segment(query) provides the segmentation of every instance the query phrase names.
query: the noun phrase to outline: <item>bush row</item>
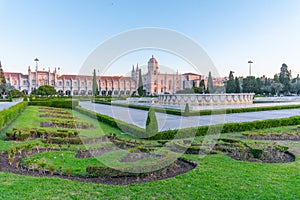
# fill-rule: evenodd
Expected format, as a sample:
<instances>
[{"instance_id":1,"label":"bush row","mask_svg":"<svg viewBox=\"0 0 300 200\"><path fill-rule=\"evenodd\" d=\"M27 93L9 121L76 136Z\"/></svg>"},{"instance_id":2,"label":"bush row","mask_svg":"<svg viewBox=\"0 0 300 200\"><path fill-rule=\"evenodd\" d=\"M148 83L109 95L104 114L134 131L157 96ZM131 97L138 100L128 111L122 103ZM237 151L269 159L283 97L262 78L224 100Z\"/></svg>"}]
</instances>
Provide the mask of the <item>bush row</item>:
<instances>
[{"instance_id":1,"label":"bush row","mask_svg":"<svg viewBox=\"0 0 300 200\"><path fill-rule=\"evenodd\" d=\"M299 125L300 123L300 116L293 116L295 117L277 119L273 119L257 121L248 122L228 123L216 125L208 126L204 126L188 128L177 130L169 130L157 133L156 135L151 137L150 139L157 140L168 140L176 138L185 138L197 136L203 136L210 133L226 133L237 132L248 131L252 130L269 128L276 127L294 125Z\"/></svg>"},{"instance_id":2,"label":"bush row","mask_svg":"<svg viewBox=\"0 0 300 200\"><path fill-rule=\"evenodd\" d=\"M123 121L112 118L112 117L97 113L77 106L75 109L79 112L93 118L95 118L99 121L109 125L118 129L124 132L130 133L131 134L137 137L141 137L145 136L145 131L144 129L139 127L132 124L129 124Z\"/></svg>"},{"instance_id":3,"label":"bush row","mask_svg":"<svg viewBox=\"0 0 300 200\"><path fill-rule=\"evenodd\" d=\"M63 100L54 100L52 101L32 101L28 102L28 105L35 106L45 106L49 107L64 108L70 109L74 108L79 105L79 102L77 100L73 101Z\"/></svg>"},{"instance_id":4,"label":"bush row","mask_svg":"<svg viewBox=\"0 0 300 200\"><path fill-rule=\"evenodd\" d=\"M95 126L91 123L80 121L68 120L64 121L56 120L49 120L51 121L41 122L40 121L40 126L43 127L52 127L57 128L57 127L61 128L78 129L93 129L94 127Z\"/></svg>"},{"instance_id":5,"label":"bush row","mask_svg":"<svg viewBox=\"0 0 300 200\"><path fill-rule=\"evenodd\" d=\"M58 114L71 115L70 112L67 111L67 110L59 108L49 107L41 107L43 108L39 109L39 112L43 112L48 114L49 113L54 114Z\"/></svg>"},{"instance_id":6,"label":"bush row","mask_svg":"<svg viewBox=\"0 0 300 200\"><path fill-rule=\"evenodd\" d=\"M44 141L45 143L50 144L82 144L82 142L81 138L77 137L72 138L68 138L54 137L50 137L45 140Z\"/></svg>"},{"instance_id":7,"label":"bush row","mask_svg":"<svg viewBox=\"0 0 300 200\"><path fill-rule=\"evenodd\" d=\"M55 132L45 131L47 130L41 129L34 129L36 128L28 129L18 129L14 128L12 131L6 132L7 137L11 140L19 140L23 141L28 139L45 138L53 137L68 138L73 138L78 137L79 133L78 131L73 131L73 132L66 130L58 130Z\"/></svg>"},{"instance_id":8,"label":"bush row","mask_svg":"<svg viewBox=\"0 0 300 200\"><path fill-rule=\"evenodd\" d=\"M70 114L65 114L49 113L45 113L47 114L42 114L38 116L41 118L54 118L69 119L75 119L79 118Z\"/></svg>"},{"instance_id":9,"label":"bush row","mask_svg":"<svg viewBox=\"0 0 300 200\"><path fill-rule=\"evenodd\" d=\"M26 107L27 106L27 102L21 102L11 107L6 110L4 110L0 111L0 129L8 124L18 116Z\"/></svg>"}]
</instances>

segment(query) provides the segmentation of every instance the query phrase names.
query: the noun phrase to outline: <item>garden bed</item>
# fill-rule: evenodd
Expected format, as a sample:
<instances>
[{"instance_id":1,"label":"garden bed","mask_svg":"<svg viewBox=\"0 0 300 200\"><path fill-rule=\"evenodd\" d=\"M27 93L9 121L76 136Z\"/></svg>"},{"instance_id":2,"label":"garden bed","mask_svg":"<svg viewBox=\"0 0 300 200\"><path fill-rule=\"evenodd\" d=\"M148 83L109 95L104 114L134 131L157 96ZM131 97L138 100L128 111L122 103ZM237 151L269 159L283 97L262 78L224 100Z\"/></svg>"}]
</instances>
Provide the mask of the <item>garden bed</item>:
<instances>
[{"instance_id":1,"label":"garden bed","mask_svg":"<svg viewBox=\"0 0 300 200\"><path fill-rule=\"evenodd\" d=\"M162 155L150 152L135 152L133 153L129 153L124 156L120 161L121 162L136 162L140 160L147 159L160 159L164 158L164 155Z\"/></svg>"},{"instance_id":2,"label":"garden bed","mask_svg":"<svg viewBox=\"0 0 300 200\"><path fill-rule=\"evenodd\" d=\"M247 138L255 140L287 140L296 141L300 141L300 129L298 126L297 128L289 130L271 130L273 131L267 130L263 130L251 132L244 132L243 135L246 139Z\"/></svg>"},{"instance_id":3,"label":"garden bed","mask_svg":"<svg viewBox=\"0 0 300 200\"><path fill-rule=\"evenodd\" d=\"M179 152L183 152L186 154L205 154L203 155L212 154L217 152L223 152L233 158L237 160L253 162L274 163L278 163L295 162L295 156L288 151L288 147L282 146L275 143L264 143L244 142L239 140L233 139L219 139L216 144L210 152L209 148L205 148L201 143L197 144L192 144L188 143L188 144L183 141L174 141L172 145L170 146L172 151Z\"/></svg>"},{"instance_id":4,"label":"garden bed","mask_svg":"<svg viewBox=\"0 0 300 200\"><path fill-rule=\"evenodd\" d=\"M282 146L275 143L246 143L238 140L228 139L221 139L216 145L214 149L220 151L224 152L233 158L237 160L254 162L271 163L280 163L295 162L295 155L294 155L288 151L288 147Z\"/></svg>"},{"instance_id":5,"label":"garden bed","mask_svg":"<svg viewBox=\"0 0 300 200\"><path fill-rule=\"evenodd\" d=\"M56 128L60 128L77 129L94 129L94 128L93 124L86 122L77 121L69 120L65 121L55 120L49 120L51 121L41 122L40 121L40 126L43 127Z\"/></svg>"},{"instance_id":6,"label":"garden bed","mask_svg":"<svg viewBox=\"0 0 300 200\"><path fill-rule=\"evenodd\" d=\"M75 156L77 158L89 158L103 155L103 154L108 152L117 150L119 148L115 147L98 147L100 148L85 150L79 150Z\"/></svg>"},{"instance_id":7,"label":"garden bed","mask_svg":"<svg viewBox=\"0 0 300 200\"><path fill-rule=\"evenodd\" d=\"M7 172L29 176L44 177L54 177L80 181L85 182L89 182L101 184L122 185L128 185L128 184L148 182L173 177L187 172L195 168L198 165L194 162L179 158L169 166L161 170L141 175L137 174L133 176L134 175L124 175L117 173L119 175L110 177L104 176L93 177L91 176L77 176L70 174L68 170L64 172L57 172L50 169L43 169L35 167L28 167L21 163L21 160L25 155L25 150L15 152L13 163L9 161L9 152L5 152L0 155L0 171ZM33 148L26 153L26 156L35 154L43 152L56 151L61 150L59 149ZM115 172L116 170L109 168Z\"/></svg>"}]
</instances>

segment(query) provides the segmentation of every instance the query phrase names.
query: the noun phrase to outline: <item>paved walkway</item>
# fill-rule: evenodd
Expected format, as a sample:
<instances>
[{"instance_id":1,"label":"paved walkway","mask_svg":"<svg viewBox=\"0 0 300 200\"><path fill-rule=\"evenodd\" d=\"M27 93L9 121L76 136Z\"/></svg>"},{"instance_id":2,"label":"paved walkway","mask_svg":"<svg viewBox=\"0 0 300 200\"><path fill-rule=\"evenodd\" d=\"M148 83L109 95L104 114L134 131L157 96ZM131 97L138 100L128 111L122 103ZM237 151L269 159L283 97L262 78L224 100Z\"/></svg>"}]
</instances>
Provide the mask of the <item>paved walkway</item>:
<instances>
[{"instance_id":1,"label":"paved walkway","mask_svg":"<svg viewBox=\"0 0 300 200\"><path fill-rule=\"evenodd\" d=\"M186 128L189 127L201 126L234 122L241 122L261 120L270 119L283 118L300 115L300 109L289 109L285 110L279 110L269 111L253 112L230 114L226 114L206 116L199 116L183 117L176 115L172 115L161 113L156 113L157 118L160 131L172 129ZM104 114L115 118L144 128L145 126L147 115L147 111L122 107L90 103L92 102L80 102L80 106L86 109L94 111L98 113Z\"/></svg>"},{"instance_id":2,"label":"paved walkway","mask_svg":"<svg viewBox=\"0 0 300 200\"><path fill-rule=\"evenodd\" d=\"M0 102L0 111L4 109L6 109L12 106L17 104L21 101L23 100L17 100L19 101L9 102Z\"/></svg>"}]
</instances>

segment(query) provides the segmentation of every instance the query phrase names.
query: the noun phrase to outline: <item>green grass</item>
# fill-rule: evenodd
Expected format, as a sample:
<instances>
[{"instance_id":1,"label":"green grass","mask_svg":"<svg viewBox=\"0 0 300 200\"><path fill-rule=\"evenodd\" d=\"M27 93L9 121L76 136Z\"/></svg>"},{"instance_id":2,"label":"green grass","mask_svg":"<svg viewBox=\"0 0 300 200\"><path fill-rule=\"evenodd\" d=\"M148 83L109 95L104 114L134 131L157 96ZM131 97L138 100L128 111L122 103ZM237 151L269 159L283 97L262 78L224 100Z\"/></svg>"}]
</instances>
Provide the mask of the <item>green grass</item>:
<instances>
[{"instance_id":1,"label":"green grass","mask_svg":"<svg viewBox=\"0 0 300 200\"><path fill-rule=\"evenodd\" d=\"M3 141L6 137L6 131L10 131L14 128L41 128L40 126L40 122L49 121L49 118L39 118L40 113L38 112L39 108L40 107L32 106L28 106L22 114L7 127L0 132L0 151L2 150L6 150L12 145L18 145L28 143L35 143L40 142L40 138L32 141L18 142ZM102 136L106 133L112 132L118 134L119 136L120 132L121 131L117 129L91 118L80 113L76 111L72 111L70 110L68 111L79 118L75 120L79 120L91 123L94 125L95 129L89 130L79 130L80 134L80 137L85 138L98 138ZM42 129L53 131L57 130L57 128L44 128ZM63 128L58 128L61 129Z\"/></svg>"},{"instance_id":2,"label":"green grass","mask_svg":"<svg viewBox=\"0 0 300 200\"><path fill-rule=\"evenodd\" d=\"M78 175L85 175L85 167L83 166L102 166L103 164L96 158L75 158L76 151L54 151L52 152L47 152L33 155L28 158L23 159L24 161L25 162L29 160L33 161L37 161L42 159L46 161L46 165L45 169L49 169L50 166L54 166L56 172L57 170L58 172L59 167L61 167L61 169L64 173L68 167L71 171L71 174Z\"/></svg>"},{"instance_id":3,"label":"green grass","mask_svg":"<svg viewBox=\"0 0 300 200\"><path fill-rule=\"evenodd\" d=\"M299 189L300 183L300 163L299 159L300 151L300 142L294 142L284 141L285 145L290 146L296 154L296 161L291 163L277 164L267 164L237 161L221 153L206 156L203 158L198 155L183 155L184 158L195 161L199 164L196 169L172 178L140 184L134 184L126 186L120 186L97 184L85 182L72 181L58 178L50 178L23 176L5 172L0 172L0 199L300 199ZM84 174L86 165L101 165L112 160L117 160L126 154L126 152L108 152L101 156L101 159L93 158L79 159L75 158L76 151L69 151L68 150L37 154L30 157L30 159L46 159L47 163L46 169L51 165L54 165L56 170L60 165L63 171L69 168L72 174ZM1 131L0 140L0 151L6 150L11 147L26 143L41 143L40 139L32 141L19 142L3 141L5 137L5 131L10 130L14 127L19 128L39 128L39 122L48 119L38 118L38 107L33 107L29 106L21 115L8 126L5 130ZM121 133L116 129L76 112L73 113L80 118L79 119L86 122L94 123L96 130L81 130L80 135L87 137L95 137L110 132ZM228 134L222 134L221 137L228 138L239 138L243 133L232 133ZM109 143L87 145L93 148L101 146L111 146ZM280 127L269 129L272 130L288 130L296 127L291 127ZM194 142L201 141L204 137L196 137ZM71 147L84 149L84 145L73 146ZM142 160L138 164L143 164L148 161Z\"/></svg>"},{"instance_id":4,"label":"green grass","mask_svg":"<svg viewBox=\"0 0 300 200\"><path fill-rule=\"evenodd\" d=\"M242 162L236 161L222 154L208 156L202 159L195 155L183 156L187 158L198 162L199 166L194 170L176 177L148 183L144 183L139 185L135 184L127 186L111 186L65 180L56 178L39 178L16 175L8 173L0 173L0 198L3 199L105 199L300 199L300 193L298 192L299 180L299 162L284 164L266 164Z\"/></svg>"}]
</instances>

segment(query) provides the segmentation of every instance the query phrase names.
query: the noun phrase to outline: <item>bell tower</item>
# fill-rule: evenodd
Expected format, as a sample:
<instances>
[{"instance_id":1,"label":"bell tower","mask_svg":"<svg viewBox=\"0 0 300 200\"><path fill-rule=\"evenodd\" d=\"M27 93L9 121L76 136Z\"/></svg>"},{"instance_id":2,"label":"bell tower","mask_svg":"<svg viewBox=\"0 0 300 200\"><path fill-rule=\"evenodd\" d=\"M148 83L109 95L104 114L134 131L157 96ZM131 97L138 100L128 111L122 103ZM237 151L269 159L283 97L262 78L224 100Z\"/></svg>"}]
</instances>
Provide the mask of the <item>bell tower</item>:
<instances>
[{"instance_id":1,"label":"bell tower","mask_svg":"<svg viewBox=\"0 0 300 200\"><path fill-rule=\"evenodd\" d=\"M156 75L158 72L158 63L155 57L152 55L152 57L148 62L148 73L152 75Z\"/></svg>"}]
</instances>

